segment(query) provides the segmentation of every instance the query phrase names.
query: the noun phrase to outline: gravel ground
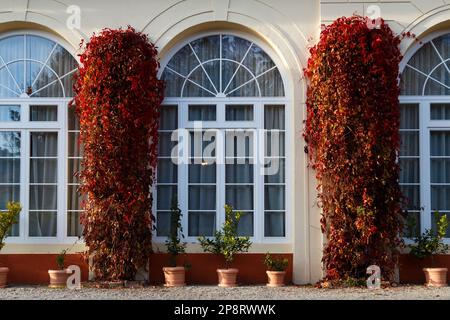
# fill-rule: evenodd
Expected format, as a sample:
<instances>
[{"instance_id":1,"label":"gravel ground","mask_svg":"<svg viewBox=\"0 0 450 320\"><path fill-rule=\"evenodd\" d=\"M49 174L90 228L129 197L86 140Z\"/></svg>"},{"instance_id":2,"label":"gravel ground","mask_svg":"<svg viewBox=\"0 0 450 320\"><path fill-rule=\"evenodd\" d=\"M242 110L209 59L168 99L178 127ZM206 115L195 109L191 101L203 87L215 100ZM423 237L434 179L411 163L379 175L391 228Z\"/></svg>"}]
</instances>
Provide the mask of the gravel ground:
<instances>
[{"instance_id":1,"label":"gravel ground","mask_svg":"<svg viewBox=\"0 0 450 320\"><path fill-rule=\"evenodd\" d=\"M437 299L450 300L450 287L444 288L427 288L423 286L402 286L386 289L373 290L352 288L353 289L319 289L309 286L289 286L281 288L268 288L264 286L244 286L233 288L220 288L216 286L189 286L182 288L149 287L134 289L123 288L119 289L108 289L82 288L81 290L51 289L41 286L19 286L0 289L0 300L7 299L57 300L64 299L91 300L114 299L174 300L183 299L191 300L214 299L225 300L229 299L250 300L258 299L265 300L321 300L325 299L338 300L356 299L371 300L387 299L391 300L420 299Z\"/></svg>"}]
</instances>

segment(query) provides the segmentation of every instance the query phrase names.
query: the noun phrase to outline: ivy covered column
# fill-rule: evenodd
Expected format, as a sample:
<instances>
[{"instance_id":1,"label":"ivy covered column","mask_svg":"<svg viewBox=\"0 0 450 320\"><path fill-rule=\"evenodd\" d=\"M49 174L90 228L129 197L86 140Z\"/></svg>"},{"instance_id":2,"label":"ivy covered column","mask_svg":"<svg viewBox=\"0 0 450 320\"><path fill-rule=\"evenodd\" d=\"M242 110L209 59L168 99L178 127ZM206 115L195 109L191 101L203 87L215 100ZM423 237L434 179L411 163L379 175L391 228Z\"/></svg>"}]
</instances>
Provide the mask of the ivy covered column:
<instances>
[{"instance_id":1,"label":"ivy covered column","mask_svg":"<svg viewBox=\"0 0 450 320\"><path fill-rule=\"evenodd\" d=\"M384 277L389 278L393 273L397 260L402 223L401 194L399 184L399 167L397 161L399 146L399 89L398 84L400 55L399 46L400 40L383 21L375 28L362 17L340 18L322 31L319 43L311 49L311 54L305 74L309 82L307 97L307 120L304 134L308 147L310 165L315 171L318 182L319 203L323 211L321 222L327 241L323 253L323 261L326 272L326 280L344 280L366 278L366 267L372 264L380 266Z\"/></svg>"},{"instance_id":2,"label":"ivy covered column","mask_svg":"<svg viewBox=\"0 0 450 320\"><path fill-rule=\"evenodd\" d=\"M157 79L158 62L156 49L146 36L129 27L126 29L105 29L90 39L80 57L80 66L75 88L76 96L74 100L80 119L81 142L84 146L84 156L80 176L82 184L80 190L88 198L83 204L82 223L84 227L83 237L88 248L86 255L92 258L91 267L97 280L132 280L139 269L146 266L151 250L151 210L152 198L150 189L154 181L156 163L159 116L159 110L163 97L163 83Z\"/></svg>"}]
</instances>

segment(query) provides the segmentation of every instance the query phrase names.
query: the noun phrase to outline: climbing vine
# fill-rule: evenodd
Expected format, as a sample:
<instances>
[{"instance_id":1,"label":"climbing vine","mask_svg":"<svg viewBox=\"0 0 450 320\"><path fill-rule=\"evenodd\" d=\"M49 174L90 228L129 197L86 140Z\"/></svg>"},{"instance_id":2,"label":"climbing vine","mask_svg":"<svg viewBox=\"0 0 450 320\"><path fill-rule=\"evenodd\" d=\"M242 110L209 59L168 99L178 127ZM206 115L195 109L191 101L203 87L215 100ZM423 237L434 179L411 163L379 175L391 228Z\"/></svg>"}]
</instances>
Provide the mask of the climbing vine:
<instances>
[{"instance_id":1,"label":"climbing vine","mask_svg":"<svg viewBox=\"0 0 450 320\"><path fill-rule=\"evenodd\" d=\"M400 142L399 131L399 89L398 85L401 37L395 35L383 20L375 29L362 16L342 17L322 30L319 43L309 50L311 55L304 73L309 83L307 94L307 119L304 133L311 166L314 170L318 181L319 203L323 211L321 220L322 232L326 234L327 242L324 248L323 259L327 280L340 280L366 277L366 268L373 263L380 266L384 276L388 277L392 275L397 261L402 225L401 193L399 185L399 168L397 157Z\"/></svg>"},{"instance_id":2,"label":"climbing vine","mask_svg":"<svg viewBox=\"0 0 450 320\"><path fill-rule=\"evenodd\" d=\"M88 197L83 204L84 212L80 218L84 227L83 236L87 246L86 256L91 258L91 266L98 280L132 280L139 269L146 266L151 250L151 208L152 198L150 188L154 182L158 138L159 110L163 97L163 83L156 78L159 66L156 47L148 41L147 36L129 27L117 30L105 29L90 39L80 57L80 64L75 86L76 96L73 101L80 119L80 140L84 147L84 153L80 175L82 183L80 191Z\"/></svg>"}]
</instances>

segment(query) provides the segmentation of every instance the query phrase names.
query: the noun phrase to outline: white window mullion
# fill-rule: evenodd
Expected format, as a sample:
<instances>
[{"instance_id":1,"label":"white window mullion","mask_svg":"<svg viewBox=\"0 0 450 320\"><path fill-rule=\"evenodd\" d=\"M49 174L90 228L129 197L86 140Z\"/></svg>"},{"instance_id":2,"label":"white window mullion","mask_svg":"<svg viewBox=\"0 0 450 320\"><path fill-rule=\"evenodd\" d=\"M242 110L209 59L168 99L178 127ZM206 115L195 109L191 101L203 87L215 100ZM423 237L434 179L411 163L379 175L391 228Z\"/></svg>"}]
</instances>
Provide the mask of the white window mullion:
<instances>
[{"instance_id":1,"label":"white window mullion","mask_svg":"<svg viewBox=\"0 0 450 320\"><path fill-rule=\"evenodd\" d=\"M22 204L22 212L24 220L23 227L23 239L27 240L31 238L29 238L29 210L30 204L29 206L30 194L30 160L30 130L23 130L23 141L22 139L23 146L23 166L20 167L24 169L24 178L22 186L23 186L23 191L24 201Z\"/></svg>"},{"instance_id":2,"label":"white window mullion","mask_svg":"<svg viewBox=\"0 0 450 320\"><path fill-rule=\"evenodd\" d=\"M260 134L264 132L264 107L262 103L255 103L254 110L255 121L257 130L255 130L254 145L255 146L254 153L254 188L255 200L254 217L255 225L254 229L255 236L255 240L259 242L264 239L264 174L263 176L264 168L264 135Z\"/></svg>"},{"instance_id":3,"label":"white window mullion","mask_svg":"<svg viewBox=\"0 0 450 320\"><path fill-rule=\"evenodd\" d=\"M216 230L219 230L225 221L225 211L224 207L226 203L226 189L225 185L226 173L225 157L226 139L226 130L217 130L216 139L222 139L222 141L216 140ZM224 109L224 108L219 108L219 110Z\"/></svg>"},{"instance_id":4,"label":"white window mullion","mask_svg":"<svg viewBox=\"0 0 450 320\"><path fill-rule=\"evenodd\" d=\"M58 106L58 121L63 129L58 131L58 143L57 182L57 238L62 241L67 238L66 218L67 198L66 190L67 182L67 167L66 169L67 161L67 147L68 135L66 113L67 105L61 102Z\"/></svg>"},{"instance_id":5,"label":"white window mullion","mask_svg":"<svg viewBox=\"0 0 450 320\"><path fill-rule=\"evenodd\" d=\"M430 134L428 124L429 126L429 112L430 104L427 102L421 102L419 108L419 122L420 132L419 141L420 163L420 184L421 182L420 194L421 202L424 209L421 213L420 218L421 232L431 228L431 199L430 172L431 168L430 157Z\"/></svg>"}]
</instances>

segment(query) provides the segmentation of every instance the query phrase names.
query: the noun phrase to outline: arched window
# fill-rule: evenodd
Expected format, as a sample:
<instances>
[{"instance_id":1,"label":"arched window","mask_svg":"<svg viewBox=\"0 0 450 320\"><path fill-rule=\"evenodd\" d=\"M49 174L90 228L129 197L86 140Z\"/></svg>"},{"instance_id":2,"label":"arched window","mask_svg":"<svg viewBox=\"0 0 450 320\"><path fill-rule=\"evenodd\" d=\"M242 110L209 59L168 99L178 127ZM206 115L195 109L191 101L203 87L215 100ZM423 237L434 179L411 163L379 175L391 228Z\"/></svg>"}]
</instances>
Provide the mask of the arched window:
<instances>
[{"instance_id":1,"label":"arched window","mask_svg":"<svg viewBox=\"0 0 450 320\"><path fill-rule=\"evenodd\" d=\"M29 32L0 37L0 210L5 210L7 201L20 201L23 208L19 223L14 226L8 241L31 242L61 242L65 240L72 242L69 237L81 235L81 230L78 217L80 209L78 195L76 191L78 183L72 173L79 170L81 153L78 145L79 125L73 111L68 109L68 103L73 94L73 77L77 67L77 61L63 46L45 35Z\"/></svg>"},{"instance_id":2,"label":"arched window","mask_svg":"<svg viewBox=\"0 0 450 320\"><path fill-rule=\"evenodd\" d=\"M73 84L72 75L76 71L77 63L73 56L60 45L50 40L37 35L16 35L4 38L0 40L0 98L35 97L71 97Z\"/></svg>"},{"instance_id":3,"label":"arched window","mask_svg":"<svg viewBox=\"0 0 450 320\"><path fill-rule=\"evenodd\" d=\"M407 207L410 219L416 227L411 230L412 234L407 231L409 237L431 228L436 228L433 215L436 210L445 215L450 213L450 33L438 35L433 35L423 40L418 46L417 50L407 62L401 76L401 130L402 145L400 152L401 175L400 180L404 195L409 199ZM450 237L450 232L446 235Z\"/></svg>"},{"instance_id":4,"label":"arched window","mask_svg":"<svg viewBox=\"0 0 450 320\"><path fill-rule=\"evenodd\" d=\"M165 97L284 97L284 89L281 76L274 62L259 46L252 42L233 35L212 35L189 42L174 55L166 66L162 77L167 83Z\"/></svg>"},{"instance_id":5,"label":"arched window","mask_svg":"<svg viewBox=\"0 0 450 320\"><path fill-rule=\"evenodd\" d=\"M183 224L188 240L195 241L197 236L212 236L224 221L224 205L228 204L245 213L239 226L239 234L251 236L254 241L279 238L282 242L287 237L286 226L287 217L285 168L287 159L285 147L286 131L286 102L283 81L277 66L268 54L256 43L232 34L215 34L194 39L177 47L167 61L163 61L162 79L166 81L165 99L161 114L157 197L157 236L164 237L169 233L171 200L176 194L183 213Z\"/></svg>"}]
</instances>

